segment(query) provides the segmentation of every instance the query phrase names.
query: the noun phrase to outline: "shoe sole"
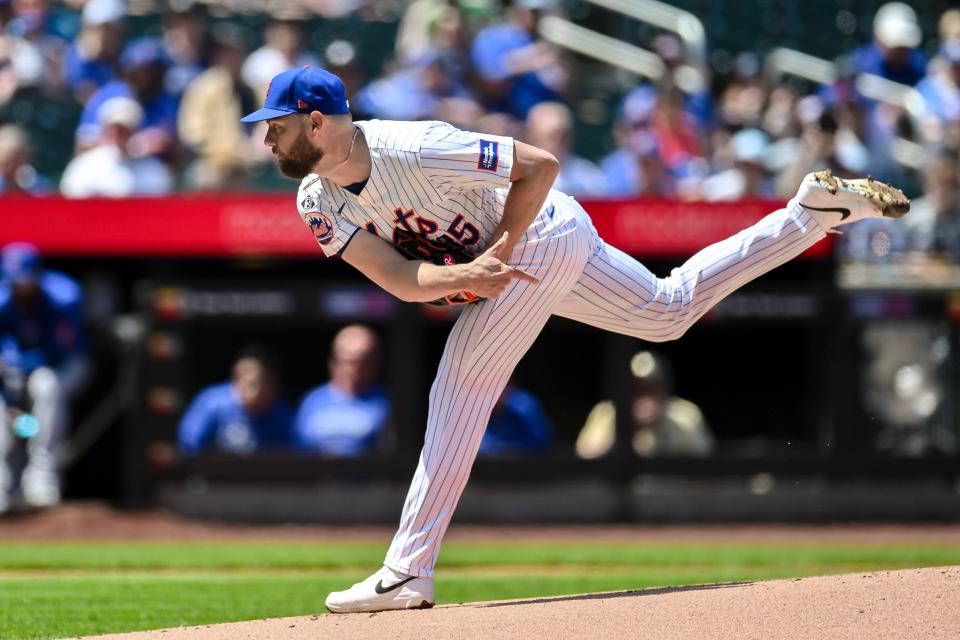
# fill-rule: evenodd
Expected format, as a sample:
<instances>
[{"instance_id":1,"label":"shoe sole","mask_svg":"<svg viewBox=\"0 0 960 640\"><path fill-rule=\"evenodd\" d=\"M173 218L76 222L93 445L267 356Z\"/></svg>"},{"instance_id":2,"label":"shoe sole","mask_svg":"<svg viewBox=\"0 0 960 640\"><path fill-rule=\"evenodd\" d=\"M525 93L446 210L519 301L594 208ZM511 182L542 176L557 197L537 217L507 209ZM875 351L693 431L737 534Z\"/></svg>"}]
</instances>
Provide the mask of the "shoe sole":
<instances>
[{"instance_id":1,"label":"shoe sole","mask_svg":"<svg viewBox=\"0 0 960 640\"><path fill-rule=\"evenodd\" d=\"M875 208L881 212L884 217L895 218L900 218L910 211L910 201L901 190L873 178L845 180L832 175L830 169L813 173L814 180L833 194L842 189L856 193L868 199Z\"/></svg>"},{"instance_id":2,"label":"shoe sole","mask_svg":"<svg viewBox=\"0 0 960 640\"><path fill-rule=\"evenodd\" d=\"M328 611L335 614L358 613L365 613L385 611L421 609L428 609L433 608L435 603L423 599L418 605L411 604L412 601L408 601L404 607L400 608L381 609L373 608L358 608L354 609L342 608L333 608L329 605L325 605Z\"/></svg>"}]
</instances>

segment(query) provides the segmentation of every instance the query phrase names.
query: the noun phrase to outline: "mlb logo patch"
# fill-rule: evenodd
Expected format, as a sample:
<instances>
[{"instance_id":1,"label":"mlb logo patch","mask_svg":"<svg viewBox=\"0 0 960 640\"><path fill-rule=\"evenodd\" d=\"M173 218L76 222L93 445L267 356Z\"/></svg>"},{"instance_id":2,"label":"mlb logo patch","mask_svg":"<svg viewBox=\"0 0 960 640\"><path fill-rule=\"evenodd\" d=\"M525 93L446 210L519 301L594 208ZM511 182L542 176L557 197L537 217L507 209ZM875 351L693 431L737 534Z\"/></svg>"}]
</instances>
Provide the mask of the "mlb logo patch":
<instances>
[{"instance_id":1,"label":"mlb logo patch","mask_svg":"<svg viewBox=\"0 0 960 640\"><path fill-rule=\"evenodd\" d=\"M478 164L479 169L496 172L498 168L499 151L498 150L498 142L480 139L480 150Z\"/></svg>"}]
</instances>

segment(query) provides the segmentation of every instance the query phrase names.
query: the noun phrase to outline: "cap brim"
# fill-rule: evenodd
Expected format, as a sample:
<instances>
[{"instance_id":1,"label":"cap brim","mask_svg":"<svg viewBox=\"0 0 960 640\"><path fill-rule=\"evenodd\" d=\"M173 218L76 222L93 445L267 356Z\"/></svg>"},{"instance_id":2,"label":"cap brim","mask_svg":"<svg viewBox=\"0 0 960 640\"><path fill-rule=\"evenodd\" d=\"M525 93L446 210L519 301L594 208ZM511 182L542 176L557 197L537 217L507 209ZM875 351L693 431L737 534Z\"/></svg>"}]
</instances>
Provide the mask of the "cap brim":
<instances>
[{"instance_id":1,"label":"cap brim","mask_svg":"<svg viewBox=\"0 0 960 640\"><path fill-rule=\"evenodd\" d=\"M297 112L264 107L240 119L240 121L246 123L250 123L287 116Z\"/></svg>"}]
</instances>

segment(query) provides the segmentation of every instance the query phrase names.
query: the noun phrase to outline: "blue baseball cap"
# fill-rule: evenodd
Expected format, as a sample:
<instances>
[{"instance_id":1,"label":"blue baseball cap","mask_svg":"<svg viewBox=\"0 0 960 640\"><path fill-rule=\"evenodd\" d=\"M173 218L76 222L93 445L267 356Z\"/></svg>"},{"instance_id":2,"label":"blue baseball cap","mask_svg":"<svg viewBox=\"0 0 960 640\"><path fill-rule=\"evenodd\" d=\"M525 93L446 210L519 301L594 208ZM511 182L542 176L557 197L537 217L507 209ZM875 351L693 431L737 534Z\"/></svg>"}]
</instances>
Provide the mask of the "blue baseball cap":
<instances>
[{"instance_id":1,"label":"blue baseball cap","mask_svg":"<svg viewBox=\"0 0 960 640\"><path fill-rule=\"evenodd\" d=\"M264 107L242 118L241 122L249 123L282 117L294 113L310 113L315 110L327 115L349 114L349 103L345 96L345 88L339 77L322 69L308 66L301 68L288 70L275 76L268 87Z\"/></svg>"},{"instance_id":2,"label":"blue baseball cap","mask_svg":"<svg viewBox=\"0 0 960 640\"><path fill-rule=\"evenodd\" d=\"M41 257L39 251L34 245L24 242L15 242L4 247L0 259L2 263L2 275L5 282L16 284L24 284L38 281L42 272Z\"/></svg>"}]
</instances>

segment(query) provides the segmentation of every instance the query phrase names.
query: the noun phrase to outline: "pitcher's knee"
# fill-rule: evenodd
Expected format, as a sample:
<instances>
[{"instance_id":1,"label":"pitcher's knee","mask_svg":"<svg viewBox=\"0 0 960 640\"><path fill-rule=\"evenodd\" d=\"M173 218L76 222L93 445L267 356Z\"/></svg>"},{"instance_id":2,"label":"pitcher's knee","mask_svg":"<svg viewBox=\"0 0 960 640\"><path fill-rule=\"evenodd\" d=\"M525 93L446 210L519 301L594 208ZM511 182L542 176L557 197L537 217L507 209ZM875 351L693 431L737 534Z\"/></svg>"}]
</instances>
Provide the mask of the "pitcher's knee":
<instances>
[{"instance_id":1,"label":"pitcher's knee","mask_svg":"<svg viewBox=\"0 0 960 640\"><path fill-rule=\"evenodd\" d=\"M683 336L694 323L697 317L691 315L689 305L678 302L655 311L651 309L647 310L643 315L637 314L630 317L628 330L624 332L650 342L665 342L675 340Z\"/></svg>"}]
</instances>

